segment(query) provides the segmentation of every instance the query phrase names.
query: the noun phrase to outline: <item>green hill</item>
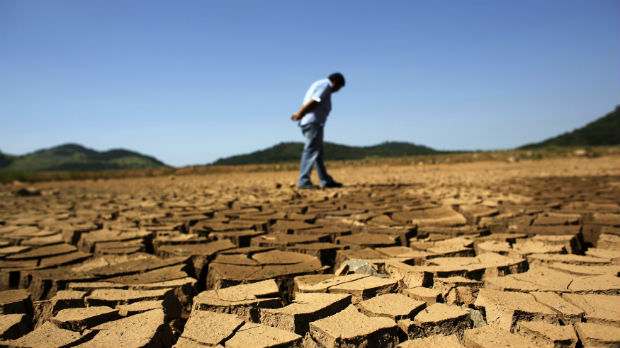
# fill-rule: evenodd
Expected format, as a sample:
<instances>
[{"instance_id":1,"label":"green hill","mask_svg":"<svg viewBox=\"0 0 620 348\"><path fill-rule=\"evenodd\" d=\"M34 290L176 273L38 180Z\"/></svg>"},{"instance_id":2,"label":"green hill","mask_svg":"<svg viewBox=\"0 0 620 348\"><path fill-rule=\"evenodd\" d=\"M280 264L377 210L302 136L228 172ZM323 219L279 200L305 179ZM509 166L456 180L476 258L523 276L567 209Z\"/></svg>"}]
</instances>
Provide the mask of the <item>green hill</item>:
<instances>
[{"instance_id":1,"label":"green hill","mask_svg":"<svg viewBox=\"0 0 620 348\"><path fill-rule=\"evenodd\" d=\"M86 148L77 144L65 144L54 147L36 151L32 153L21 156L13 156L4 154L0 154L0 170L21 171L87 171L94 170L127 169L158 168L167 167L167 165L153 157L143 155L135 152L122 149L117 149L101 152Z\"/></svg>"},{"instance_id":2,"label":"green hill","mask_svg":"<svg viewBox=\"0 0 620 348\"><path fill-rule=\"evenodd\" d=\"M427 147L404 142L387 142L377 145L360 147L343 145L326 142L324 144L325 160L348 160L361 159L369 157L397 157L437 153L439 152ZM264 164L286 162L296 162L300 160L301 152L304 144L295 142L289 142L287 143L281 143L266 149L246 154L219 159L212 164L215 165L232 165L255 164Z\"/></svg>"},{"instance_id":3,"label":"green hill","mask_svg":"<svg viewBox=\"0 0 620 348\"><path fill-rule=\"evenodd\" d=\"M8 166L11 164L15 157L15 156L5 154L1 152L0 153L0 168Z\"/></svg>"},{"instance_id":4,"label":"green hill","mask_svg":"<svg viewBox=\"0 0 620 348\"><path fill-rule=\"evenodd\" d=\"M530 149L554 146L591 146L614 145L620 145L620 106L617 106L615 110L600 118L588 124L583 127L537 143L527 144L521 147L521 149Z\"/></svg>"}]
</instances>

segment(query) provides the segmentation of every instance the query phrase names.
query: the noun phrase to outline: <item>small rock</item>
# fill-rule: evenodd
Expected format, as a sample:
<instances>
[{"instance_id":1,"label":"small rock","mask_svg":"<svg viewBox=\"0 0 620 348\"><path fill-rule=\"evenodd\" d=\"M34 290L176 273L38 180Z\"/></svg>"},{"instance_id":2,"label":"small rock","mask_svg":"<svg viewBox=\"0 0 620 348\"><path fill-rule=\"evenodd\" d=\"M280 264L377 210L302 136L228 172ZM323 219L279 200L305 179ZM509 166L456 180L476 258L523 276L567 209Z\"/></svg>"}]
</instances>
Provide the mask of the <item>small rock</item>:
<instances>
[{"instance_id":1,"label":"small rock","mask_svg":"<svg viewBox=\"0 0 620 348\"><path fill-rule=\"evenodd\" d=\"M469 316L471 320L473 325L471 326L474 328L478 328L487 325L487 323L481 311L463 306L461 308L469 312Z\"/></svg>"},{"instance_id":2,"label":"small rock","mask_svg":"<svg viewBox=\"0 0 620 348\"><path fill-rule=\"evenodd\" d=\"M371 264L363 260L351 259L343 262L335 273L336 275L357 274L364 274L373 276L381 278L387 278L387 276L378 272Z\"/></svg>"}]
</instances>

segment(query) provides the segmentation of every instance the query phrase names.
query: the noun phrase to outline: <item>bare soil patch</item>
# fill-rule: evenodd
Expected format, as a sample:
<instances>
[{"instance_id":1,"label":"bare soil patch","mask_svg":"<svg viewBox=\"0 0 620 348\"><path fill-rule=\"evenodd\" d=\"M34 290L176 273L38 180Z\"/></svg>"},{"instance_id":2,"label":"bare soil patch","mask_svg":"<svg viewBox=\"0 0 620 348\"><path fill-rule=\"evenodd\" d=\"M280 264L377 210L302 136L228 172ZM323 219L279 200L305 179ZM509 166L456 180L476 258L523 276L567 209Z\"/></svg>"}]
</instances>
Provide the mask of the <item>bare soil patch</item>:
<instances>
[{"instance_id":1,"label":"bare soil patch","mask_svg":"<svg viewBox=\"0 0 620 348\"><path fill-rule=\"evenodd\" d=\"M345 183L344 188L308 191L295 189L296 172L287 171L51 182L0 186L0 329L0 347L101 347L105 346L142 347L270 347L437 346L492 347L515 345L577 347L620 345L620 309L620 163L616 155L594 158L561 158L512 162L480 162L455 164L371 165L360 162L350 166L335 166L331 175Z\"/></svg>"}]
</instances>

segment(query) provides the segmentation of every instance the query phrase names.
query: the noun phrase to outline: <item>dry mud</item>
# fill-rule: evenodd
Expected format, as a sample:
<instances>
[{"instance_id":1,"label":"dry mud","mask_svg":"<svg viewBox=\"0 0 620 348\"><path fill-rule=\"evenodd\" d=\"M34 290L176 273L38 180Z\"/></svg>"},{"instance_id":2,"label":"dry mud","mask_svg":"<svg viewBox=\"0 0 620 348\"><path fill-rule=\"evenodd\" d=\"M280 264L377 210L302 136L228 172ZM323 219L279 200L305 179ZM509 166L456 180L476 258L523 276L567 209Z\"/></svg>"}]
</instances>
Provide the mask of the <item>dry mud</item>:
<instances>
[{"instance_id":1,"label":"dry mud","mask_svg":"<svg viewBox=\"0 0 620 348\"><path fill-rule=\"evenodd\" d=\"M346 186L340 189L299 191L294 188L295 172L242 173L79 182L43 183L28 187L19 184L0 186L0 346L12 347L450 347L620 347L620 170L617 155L593 159L574 158L511 163L490 162L427 166L343 167L331 173Z\"/></svg>"}]
</instances>

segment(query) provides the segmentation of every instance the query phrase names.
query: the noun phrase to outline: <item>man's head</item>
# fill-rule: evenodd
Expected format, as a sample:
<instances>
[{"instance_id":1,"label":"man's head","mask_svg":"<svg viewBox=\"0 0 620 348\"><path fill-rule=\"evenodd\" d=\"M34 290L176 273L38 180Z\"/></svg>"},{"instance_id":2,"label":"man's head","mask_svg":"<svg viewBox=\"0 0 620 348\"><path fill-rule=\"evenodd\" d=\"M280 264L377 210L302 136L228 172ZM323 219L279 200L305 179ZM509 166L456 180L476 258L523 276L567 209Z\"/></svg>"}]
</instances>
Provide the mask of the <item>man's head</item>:
<instances>
[{"instance_id":1,"label":"man's head","mask_svg":"<svg viewBox=\"0 0 620 348\"><path fill-rule=\"evenodd\" d=\"M345 86L345 81L344 76L340 73L337 72L332 74L328 77L331 82L333 83L332 92L336 92L341 88Z\"/></svg>"}]
</instances>

